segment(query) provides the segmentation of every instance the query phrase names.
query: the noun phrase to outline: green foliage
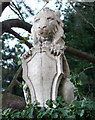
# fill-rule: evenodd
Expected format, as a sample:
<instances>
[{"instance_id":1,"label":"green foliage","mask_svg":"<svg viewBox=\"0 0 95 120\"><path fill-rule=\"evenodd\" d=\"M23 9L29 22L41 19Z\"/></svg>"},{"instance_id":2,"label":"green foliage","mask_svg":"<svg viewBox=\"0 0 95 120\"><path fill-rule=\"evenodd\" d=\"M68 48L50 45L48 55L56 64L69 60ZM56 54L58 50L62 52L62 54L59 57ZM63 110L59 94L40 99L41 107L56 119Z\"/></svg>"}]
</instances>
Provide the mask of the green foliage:
<instances>
[{"instance_id":1,"label":"green foliage","mask_svg":"<svg viewBox=\"0 0 95 120\"><path fill-rule=\"evenodd\" d=\"M95 113L94 115L95 110L95 106L94 102L89 99L85 98L84 97L81 101L77 99L77 96L75 99L72 104L69 105L65 103L63 99L60 97L59 96L56 100L56 102L51 100L47 100L46 105L48 106L46 107L40 107L38 101L34 101L34 102L35 103L26 105L25 109L20 111L14 110L13 112L12 109L8 109L3 111L2 115L2 119L7 120L13 120L17 119L17 118L26 120L27 119L44 119L42 120L47 119L51 120L54 119L61 119L65 120L65 118L71 118L75 119L77 118L79 120L85 120L90 119L88 120L95 119Z\"/></svg>"},{"instance_id":2,"label":"green foliage","mask_svg":"<svg viewBox=\"0 0 95 120\"><path fill-rule=\"evenodd\" d=\"M23 110L18 111L18 110L7 109L8 110L3 111L2 115L2 119L6 120L10 119L8 120L14 120L18 119L29 120L31 119L35 120L37 119L48 120L46 119L51 120L55 119L57 120L61 119L64 120L69 118L74 120L78 119L79 120L87 120L87 119L91 120L95 119L95 113L94 115L95 109L95 101L94 103L91 99L84 97L84 96L81 92L79 88L79 86L82 86L82 83L80 79L77 83L77 79L79 79L79 75L74 75L76 76L71 76L71 80L74 84L74 88L75 98L72 102L73 103L69 105L66 103L64 101L60 96L58 98L57 96L56 102L52 100L47 100L46 103L46 107L40 107L40 105L38 101L34 101L34 102L35 103L26 105L25 109ZM21 87L24 85L23 81Z\"/></svg>"},{"instance_id":3,"label":"green foliage","mask_svg":"<svg viewBox=\"0 0 95 120\"><path fill-rule=\"evenodd\" d=\"M64 25L64 29L66 37L65 41L66 45L77 49L88 53L94 55L95 55L95 46L94 48L95 42L95 32L93 28L83 20L83 19L75 10L71 8L69 4L67 3L68 8L65 8L64 13L63 11L64 16L64 20L63 21ZM85 71L83 71L87 68L91 67L91 66L95 67L92 63L90 63L87 61L73 56L65 53L66 55L67 60L70 68L71 76L71 81L75 83L75 87L76 91L79 90L80 95L91 98L93 100L95 100L95 80L95 68L93 69L88 69ZM78 9L85 18L95 26L95 22L94 18L95 14L95 9L92 7L90 7L83 5L75 3L73 5ZM86 4L94 5L94 2L90 3L88 3ZM76 92L75 94L77 94Z\"/></svg>"}]
</instances>

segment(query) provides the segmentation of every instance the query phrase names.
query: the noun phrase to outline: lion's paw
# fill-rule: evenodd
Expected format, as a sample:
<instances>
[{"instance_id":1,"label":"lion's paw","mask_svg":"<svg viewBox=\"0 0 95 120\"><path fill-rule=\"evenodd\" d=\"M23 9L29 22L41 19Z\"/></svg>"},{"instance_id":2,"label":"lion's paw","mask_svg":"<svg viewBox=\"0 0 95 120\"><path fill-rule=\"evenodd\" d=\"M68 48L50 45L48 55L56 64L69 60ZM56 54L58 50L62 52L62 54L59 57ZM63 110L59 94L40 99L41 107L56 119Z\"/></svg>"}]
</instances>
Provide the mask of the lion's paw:
<instances>
[{"instance_id":1,"label":"lion's paw","mask_svg":"<svg viewBox=\"0 0 95 120\"><path fill-rule=\"evenodd\" d=\"M55 56L59 56L61 54L60 50L56 49L53 47L51 47L50 50L51 54L53 54Z\"/></svg>"},{"instance_id":2,"label":"lion's paw","mask_svg":"<svg viewBox=\"0 0 95 120\"><path fill-rule=\"evenodd\" d=\"M22 57L25 59L31 55L32 55L32 50L30 48L30 50L23 54Z\"/></svg>"}]
</instances>

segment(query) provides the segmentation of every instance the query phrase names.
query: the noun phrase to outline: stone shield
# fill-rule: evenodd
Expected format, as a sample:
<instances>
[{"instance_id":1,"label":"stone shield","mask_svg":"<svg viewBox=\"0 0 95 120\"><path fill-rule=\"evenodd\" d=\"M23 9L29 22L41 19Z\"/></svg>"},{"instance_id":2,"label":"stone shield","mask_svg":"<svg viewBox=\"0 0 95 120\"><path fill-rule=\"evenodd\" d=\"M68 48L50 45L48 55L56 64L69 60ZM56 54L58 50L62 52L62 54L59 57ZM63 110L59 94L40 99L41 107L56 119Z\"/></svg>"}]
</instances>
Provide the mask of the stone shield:
<instances>
[{"instance_id":1,"label":"stone shield","mask_svg":"<svg viewBox=\"0 0 95 120\"><path fill-rule=\"evenodd\" d=\"M39 101L41 106L45 106L46 101L49 99L56 100L57 95L58 91L58 87L61 79L62 79L63 75L62 62L61 58L63 58L59 55L60 56L55 56L52 54L51 53L47 47L44 47L40 48L33 48L32 50L32 54L28 55L28 57L24 59L23 57L22 60L23 74L23 78L30 90L31 97L31 101L33 104L33 101L38 100L38 103Z\"/></svg>"}]
</instances>

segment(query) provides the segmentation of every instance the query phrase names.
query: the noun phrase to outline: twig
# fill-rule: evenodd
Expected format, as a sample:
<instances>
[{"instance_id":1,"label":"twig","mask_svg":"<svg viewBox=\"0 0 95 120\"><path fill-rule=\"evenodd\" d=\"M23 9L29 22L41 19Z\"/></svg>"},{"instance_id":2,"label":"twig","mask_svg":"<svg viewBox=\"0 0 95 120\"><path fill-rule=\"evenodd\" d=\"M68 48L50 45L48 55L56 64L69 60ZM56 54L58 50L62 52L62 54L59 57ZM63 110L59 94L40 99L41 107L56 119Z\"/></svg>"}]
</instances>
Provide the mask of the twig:
<instances>
[{"instance_id":1,"label":"twig","mask_svg":"<svg viewBox=\"0 0 95 120\"><path fill-rule=\"evenodd\" d=\"M89 7L94 7L94 5L92 5L85 3L77 1L76 2Z\"/></svg>"},{"instance_id":2,"label":"twig","mask_svg":"<svg viewBox=\"0 0 95 120\"><path fill-rule=\"evenodd\" d=\"M88 91L86 95L87 98L90 92L90 85L88 83Z\"/></svg>"},{"instance_id":3,"label":"twig","mask_svg":"<svg viewBox=\"0 0 95 120\"><path fill-rule=\"evenodd\" d=\"M18 13L13 9L11 5L9 5L10 9L16 14L18 15L20 19L22 19Z\"/></svg>"},{"instance_id":4,"label":"twig","mask_svg":"<svg viewBox=\"0 0 95 120\"><path fill-rule=\"evenodd\" d=\"M17 79L16 82L16 84L19 85L21 84L21 81L20 83Z\"/></svg>"},{"instance_id":5,"label":"twig","mask_svg":"<svg viewBox=\"0 0 95 120\"><path fill-rule=\"evenodd\" d=\"M81 73L80 71L79 75L80 75L84 72L88 70L89 69L95 69L95 67L93 66L85 68Z\"/></svg>"},{"instance_id":6,"label":"twig","mask_svg":"<svg viewBox=\"0 0 95 120\"><path fill-rule=\"evenodd\" d=\"M32 9L23 2L24 7L26 8L29 14L33 15L34 17L34 13ZM27 8L28 8L29 9L27 9Z\"/></svg>"},{"instance_id":7,"label":"twig","mask_svg":"<svg viewBox=\"0 0 95 120\"><path fill-rule=\"evenodd\" d=\"M17 7L14 3L13 1L12 3L16 9L19 13L23 21L24 21L24 19L22 15Z\"/></svg>"},{"instance_id":8,"label":"twig","mask_svg":"<svg viewBox=\"0 0 95 120\"><path fill-rule=\"evenodd\" d=\"M91 23L88 21L87 20L79 11L79 10L76 9L73 5L70 0L68 0L70 4L73 8L74 9L75 9L78 14L82 17L85 22L94 28L95 31L95 26Z\"/></svg>"},{"instance_id":9,"label":"twig","mask_svg":"<svg viewBox=\"0 0 95 120\"><path fill-rule=\"evenodd\" d=\"M13 78L13 79L8 87L4 92L5 93L13 91L12 90L12 89L17 82L17 79L22 69L22 66L20 66Z\"/></svg>"},{"instance_id":10,"label":"twig","mask_svg":"<svg viewBox=\"0 0 95 120\"><path fill-rule=\"evenodd\" d=\"M45 7L47 7L45 6L49 3L47 2L37 13L37 14Z\"/></svg>"}]
</instances>

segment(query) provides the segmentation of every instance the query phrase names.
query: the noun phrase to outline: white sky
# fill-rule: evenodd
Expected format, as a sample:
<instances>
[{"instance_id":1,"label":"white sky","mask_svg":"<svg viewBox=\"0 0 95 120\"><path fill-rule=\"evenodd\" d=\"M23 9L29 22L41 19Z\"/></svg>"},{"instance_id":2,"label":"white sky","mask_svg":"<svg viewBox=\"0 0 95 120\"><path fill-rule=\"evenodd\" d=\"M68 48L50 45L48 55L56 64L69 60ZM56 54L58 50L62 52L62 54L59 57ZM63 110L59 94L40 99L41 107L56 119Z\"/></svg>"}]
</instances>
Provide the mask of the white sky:
<instances>
[{"instance_id":1,"label":"white sky","mask_svg":"<svg viewBox=\"0 0 95 120\"><path fill-rule=\"evenodd\" d=\"M24 0L27 5L32 8L33 11L34 9L34 14L38 14L36 13L39 12L43 7L46 3L41 0L40 1L42 2L36 2L39 0ZM7 7L2 14L1 18L0 16L0 21L3 21L9 19L14 19L19 17L15 14L14 13L9 7ZM55 10L56 6L55 4L56 0L49 0L50 2L45 6L48 7L53 10ZM23 34L23 36L27 36L28 32L21 29L14 28L16 29L13 29L19 32L21 31ZM16 40L12 41L6 41L9 42L11 48L14 47L15 43L16 45ZM30 17L25 20L25 21L31 23L29 22L33 22L33 16L30 16ZM66 7L65 4L67 0L63 0L63 6L64 8L63 9ZM28 49L24 44L25 49L28 50ZM17 1L21 1L19 0L17 0ZM12 0L14 1L16 1L14 0ZM61 19L63 19L62 17Z\"/></svg>"}]
</instances>

